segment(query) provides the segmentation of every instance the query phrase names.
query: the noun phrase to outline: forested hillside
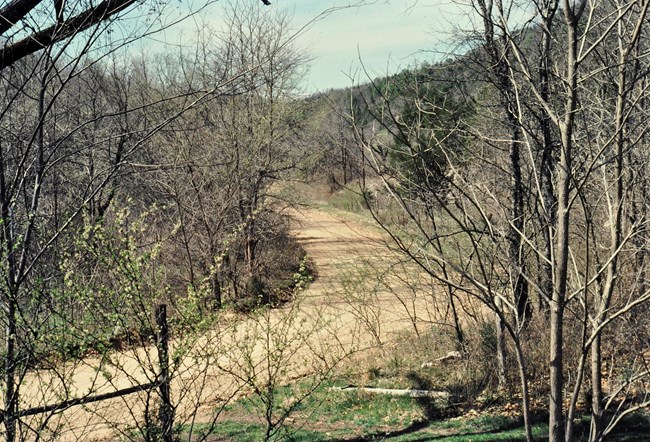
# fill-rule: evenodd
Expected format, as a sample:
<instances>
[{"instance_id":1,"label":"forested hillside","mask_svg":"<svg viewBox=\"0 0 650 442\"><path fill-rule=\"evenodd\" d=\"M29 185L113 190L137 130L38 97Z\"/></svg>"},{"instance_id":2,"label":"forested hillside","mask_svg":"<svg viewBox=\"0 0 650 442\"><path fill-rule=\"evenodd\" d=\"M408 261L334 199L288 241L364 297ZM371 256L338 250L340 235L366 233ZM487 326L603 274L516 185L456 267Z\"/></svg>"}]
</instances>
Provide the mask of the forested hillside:
<instances>
[{"instance_id":1,"label":"forested hillside","mask_svg":"<svg viewBox=\"0 0 650 442\"><path fill-rule=\"evenodd\" d=\"M648 267L648 0L600 3L539 0L532 5L478 0L459 6L471 19L454 35L456 52L384 77L361 79L355 86L306 95L302 87L310 56L296 44L296 24L272 1L238 0L223 7L224 26L203 29L177 46L133 45L187 20L195 22L210 2L194 6L127 0L77 2L13 0L1 5L0 206L2 434L7 442L19 440L384 440L424 431L427 438L455 437L442 421L453 416L470 425L477 412L495 424L479 437L516 428L515 440L624 440L628 429L638 441L648 429L650 334ZM349 428L375 405L368 428ZM348 387L364 390L344 400Z\"/></svg>"}]
</instances>

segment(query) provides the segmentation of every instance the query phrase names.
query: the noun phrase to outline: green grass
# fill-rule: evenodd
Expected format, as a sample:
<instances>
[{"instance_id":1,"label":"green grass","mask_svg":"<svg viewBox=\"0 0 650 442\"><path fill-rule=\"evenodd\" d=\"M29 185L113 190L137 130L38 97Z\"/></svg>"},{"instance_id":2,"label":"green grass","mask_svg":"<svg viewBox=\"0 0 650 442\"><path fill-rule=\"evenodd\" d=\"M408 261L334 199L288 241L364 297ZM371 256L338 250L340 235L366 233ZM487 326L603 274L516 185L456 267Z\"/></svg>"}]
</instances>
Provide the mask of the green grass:
<instances>
[{"instance_id":1,"label":"green grass","mask_svg":"<svg viewBox=\"0 0 650 442\"><path fill-rule=\"evenodd\" d=\"M311 419L331 424L340 423L348 423L367 432L379 427L397 428L407 426L423 418L423 412L415 399L404 397L394 397L379 395L373 395L361 392L330 391L327 397L317 399L323 401L318 409L310 410L306 407L299 411L310 413Z\"/></svg>"},{"instance_id":2,"label":"green grass","mask_svg":"<svg viewBox=\"0 0 650 442\"><path fill-rule=\"evenodd\" d=\"M434 440L439 441L525 441L525 436L523 428L512 428L514 421L504 422L497 417L494 421L499 424L493 424L484 418L450 422L445 421L428 423L424 422L416 422L406 426L392 429L366 428L361 433L355 421L351 421L337 428L325 429L310 429L309 422L300 428L290 424L284 426L284 431L280 432L274 440L281 441L326 441L330 442L343 441L380 441L384 440L397 442ZM264 427L259 424L240 422L232 420L227 420L218 423L212 434L220 440L238 442L259 441L264 439ZM546 437L546 426L537 424L534 428L534 437L541 440Z\"/></svg>"},{"instance_id":3,"label":"green grass","mask_svg":"<svg viewBox=\"0 0 650 442\"><path fill-rule=\"evenodd\" d=\"M327 202L331 207L353 213L362 213L366 212L368 208L366 199L361 191L351 188L346 187L334 193Z\"/></svg>"},{"instance_id":4,"label":"green grass","mask_svg":"<svg viewBox=\"0 0 650 442\"><path fill-rule=\"evenodd\" d=\"M331 442L346 441L355 442L376 441L409 442L439 441L450 442L487 442L506 441L517 442L526 440L523 426L519 419L495 415L469 419L460 419L429 422L415 422L409 425L390 430L376 429L365 427L363 432L358 431L357 422L353 421L346 422L346 425L327 430L309 429L309 423L299 428L288 424L275 440L280 441L326 441ZM231 421L225 421L218 424L213 434L221 440L242 442L263 440L264 431L261 425ZM629 428L624 425L607 440L616 442L649 441L650 437L648 422L642 427ZM535 441L547 441L547 424L539 423L533 426L533 437ZM580 441L586 440L585 434L573 440Z\"/></svg>"},{"instance_id":5,"label":"green grass","mask_svg":"<svg viewBox=\"0 0 650 442\"><path fill-rule=\"evenodd\" d=\"M221 440L226 440L246 442L251 441L260 441L264 440L264 426L257 424L245 423L227 420L223 422L219 422L212 434L216 436ZM275 440L302 442L311 442L328 441L328 436L320 432L310 431L292 428L287 426L278 436Z\"/></svg>"},{"instance_id":6,"label":"green grass","mask_svg":"<svg viewBox=\"0 0 650 442\"><path fill-rule=\"evenodd\" d=\"M401 397L394 397L379 395L372 395L361 392L331 391L331 383L320 387L312 394L293 407L289 417L298 421L317 423L323 427L337 427L341 425L353 425L357 430L370 431L378 427L389 428L399 428L410 424L423 418L424 414L416 399ZM226 408L228 415L259 416L261 421L261 403L256 399L251 397L242 399ZM288 398L298 396L294 393L301 386L284 387L276 392L276 404L288 403Z\"/></svg>"},{"instance_id":7,"label":"green grass","mask_svg":"<svg viewBox=\"0 0 650 442\"><path fill-rule=\"evenodd\" d=\"M282 429L272 441L327 441L331 442L344 441L356 442L377 441L411 442L422 441L438 441L453 442L526 441L522 418L494 414L477 415L452 418L428 418L425 404L415 398L386 396L354 391L332 391L333 382L322 385L292 410ZM243 442L264 440L264 430L259 409L252 398L243 398L227 407L223 420L218 422L212 434L219 441ZM643 414L627 418L609 440L617 442L650 441L650 419ZM547 440L547 424L539 417L533 427L533 436L536 441ZM285 386L277 391L277 402L281 403L295 394L296 390L305 386L299 385ZM588 417L576 429L576 441L585 441L588 430Z\"/></svg>"},{"instance_id":8,"label":"green grass","mask_svg":"<svg viewBox=\"0 0 650 442\"><path fill-rule=\"evenodd\" d=\"M394 436L388 435L383 439L397 442L416 441L425 441L430 440L451 442L484 441L526 441L525 434L523 427L519 428L513 428L493 426L482 427L480 421L472 420L466 420L461 427L453 429L453 434L443 425L432 424L420 430L411 433L399 434ZM537 425L533 427L533 438L541 440L547 439L547 427L543 425Z\"/></svg>"},{"instance_id":9,"label":"green grass","mask_svg":"<svg viewBox=\"0 0 650 442\"><path fill-rule=\"evenodd\" d=\"M509 420L483 418L467 421L454 420L427 422L427 406L419 399L378 395L356 391L332 391L332 382L322 385L303 401L294 407L283 430L275 440L315 441L360 440L427 440L416 438L424 436L437 438L449 434L462 434L488 432L510 427L514 424ZM218 424L214 434L221 440L230 440L238 442L263 440L264 430L261 419L259 405L254 398L244 398L226 407L226 420ZM295 389L300 389L301 385L281 387L276 393L276 399L279 405L295 394ZM506 434L504 439L475 439L478 440L506 440L517 435L516 431L512 434ZM241 416L242 421L237 423L236 416ZM463 438L450 440L468 440Z\"/></svg>"}]
</instances>

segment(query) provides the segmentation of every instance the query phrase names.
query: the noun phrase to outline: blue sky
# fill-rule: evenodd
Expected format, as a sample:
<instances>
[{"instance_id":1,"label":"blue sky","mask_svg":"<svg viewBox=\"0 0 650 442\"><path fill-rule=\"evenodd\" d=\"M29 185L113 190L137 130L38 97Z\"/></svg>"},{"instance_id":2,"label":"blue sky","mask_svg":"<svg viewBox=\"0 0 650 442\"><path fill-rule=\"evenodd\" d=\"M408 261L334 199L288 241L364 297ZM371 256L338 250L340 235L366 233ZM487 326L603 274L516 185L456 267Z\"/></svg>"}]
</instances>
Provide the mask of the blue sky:
<instances>
[{"instance_id":1,"label":"blue sky","mask_svg":"<svg viewBox=\"0 0 650 442\"><path fill-rule=\"evenodd\" d=\"M372 77L396 71L418 60L431 60L436 56L431 51L441 47L442 42L449 40L449 32L457 6L450 3L445 5L441 0L379 0L362 7L354 7L337 10L317 21L303 34L298 37L297 44L305 49L314 57L309 75L304 86L310 91L351 85L351 77L366 77L361 70L361 61ZM309 0L272 0L273 6L293 11L296 28L306 24L320 13L330 8L359 3L355 1Z\"/></svg>"},{"instance_id":2,"label":"blue sky","mask_svg":"<svg viewBox=\"0 0 650 442\"><path fill-rule=\"evenodd\" d=\"M274 7L293 15L292 25L295 32L308 24L308 28L296 36L295 44L312 59L309 74L303 79L303 87L308 94L320 90L350 86L353 81L366 81L367 77L362 68L362 63L370 78L396 72L418 61L428 61L440 59L439 51L453 38L453 28L459 23L468 23L467 17L461 14L459 6L450 0L270 0L272 5L265 8L272 12ZM172 44L193 34L204 23L217 30L222 27L226 0L220 0L193 17L168 31L150 38L144 45ZM192 0L181 9L191 8ZM238 0L242 2L252 2L261 0ZM197 5L205 0L196 0ZM364 6L345 7L360 4Z\"/></svg>"}]
</instances>

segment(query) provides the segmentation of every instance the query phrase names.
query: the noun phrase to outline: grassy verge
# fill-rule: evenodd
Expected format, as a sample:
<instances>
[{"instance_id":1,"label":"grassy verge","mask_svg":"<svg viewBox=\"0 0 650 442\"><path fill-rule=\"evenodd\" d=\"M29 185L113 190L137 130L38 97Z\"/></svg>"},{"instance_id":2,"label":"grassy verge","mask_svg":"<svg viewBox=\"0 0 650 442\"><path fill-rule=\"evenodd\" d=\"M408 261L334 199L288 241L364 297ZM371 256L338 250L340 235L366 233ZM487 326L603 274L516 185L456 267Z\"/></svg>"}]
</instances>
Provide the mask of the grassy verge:
<instances>
[{"instance_id":1,"label":"grassy verge","mask_svg":"<svg viewBox=\"0 0 650 442\"><path fill-rule=\"evenodd\" d=\"M324 389L314 394L314 400L293 414L275 440L292 441L378 441L382 440L401 441L424 441L431 440L454 441L514 441L525 440L524 431L519 419L495 415L432 421L426 419L420 403L415 399L380 396L351 392L334 392ZM264 427L261 423L249 422L237 420L236 409L243 404L235 404L226 414L213 433L217 440L238 442L264 440ZM546 435L546 428L542 423L534 427L534 435L542 440ZM312 404L322 400L321 406L317 409L310 409ZM249 419L251 415L241 415L244 420Z\"/></svg>"},{"instance_id":2,"label":"grassy verge","mask_svg":"<svg viewBox=\"0 0 650 442\"><path fill-rule=\"evenodd\" d=\"M431 417L422 399L371 394L357 391L333 391L334 386L343 386L345 379L322 385L290 412L281 429L271 440L304 442L313 441L343 442L388 441L401 442L414 441L477 442L500 441L525 441L525 434L521 417L495 411L456 410L458 416ZM253 397L243 398L227 407L208 440L215 441L247 442L265 440L265 428L259 406ZM650 419L643 413L628 418L609 439L616 442L650 441ZM545 441L548 436L546 420L543 416L538 416L533 427L533 434L536 441ZM298 384L280 388L277 392L276 401L280 403L290 401ZM575 441L586 441L588 434L588 416L577 427Z\"/></svg>"},{"instance_id":3,"label":"grassy verge","mask_svg":"<svg viewBox=\"0 0 650 442\"><path fill-rule=\"evenodd\" d=\"M294 408L274 440L311 441L360 441L383 440L408 441L415 440L468 440L471 435L471 440L519 440L524 434L518 419L496 415L444 420L432 420L428 417L430 405L417 398L385 396L356 391L336 391L331 388L338 383L326 383L315 390L311 396ZM245 441L264 440L265 427L259 414L259 405L253 397L239 399L224 410L223 419L217 426L213 433L217 440L241 442ZM301 386L291 385L279 389L276 398L278 403L288 402L293 395L293 390ZM544 426L537 426L535 434L544 435Z\"/></svg>"},{"instance_id":4,"label":"grassy verge","mask_svg":"<svg viewBox=\"0 0 650 442\"><path fill-rule=\"evenodd\" d=\"M339 427L327 429L317 427L322 424L316 421L301 425L287 424L275 440L303 442L311 441L344 442L386 441L401 442L416 442L431 441L460 442L525 441L525 432L520 419L494 415L487 415L477 418L460 417L453 420L433 421L418 421L407 425L384 429L386 423L381 419L376 421L377 427L367 426L360 428L355 421L340 421ZM264 440L264 425L229 419L219 423L213 434L214 440L238 442L259 441ZM623 427L607 439L616 442L648 441L650 426L646 420L643 426L628 428ZM545 441L548 437L547 424L538 423L533 426L533 436L535 441ZM575 438L574 441L587 441L587 429L585 428L581 436ZM372 422L372 418L367 417L366 423ZM371 408L369 403L366 408Z\"/></svg>"}]
</instances>

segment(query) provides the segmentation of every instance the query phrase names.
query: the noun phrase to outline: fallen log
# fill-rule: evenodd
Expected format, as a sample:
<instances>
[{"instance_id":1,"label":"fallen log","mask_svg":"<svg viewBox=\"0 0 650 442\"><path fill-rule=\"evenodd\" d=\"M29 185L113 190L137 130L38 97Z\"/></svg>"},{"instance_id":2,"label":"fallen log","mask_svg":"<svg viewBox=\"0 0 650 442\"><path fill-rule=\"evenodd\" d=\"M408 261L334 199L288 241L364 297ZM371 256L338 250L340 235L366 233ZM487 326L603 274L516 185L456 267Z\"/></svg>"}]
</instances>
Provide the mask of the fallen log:
<instances>
[{"instance_id":1,"label":"fallen log","mask_svg":"<svg viewBox=\"0 0 650 442\"><path fill-rule=\"evenodd\" d=\"M431 362L425 362L421 364L421 368L427 368L448 363L449 362L462 359L463 355L460 351L451 351L444 356L436 359Z\"/></svg>"},{"instance_id":2,"label":"fallen log","mask_svg":"<svg viewBox=\"0 0 650 442\"><path fill-rule=\"evenodd\" d=\"M450 397L450 393L445 391L426 390L414 389L393 389L369 387L345 386L343 387L331 387L330 390L339 391L360 391L368 393L417 398L431 398L441 402L449 403Z\"/></svg>"}]
</instances>

